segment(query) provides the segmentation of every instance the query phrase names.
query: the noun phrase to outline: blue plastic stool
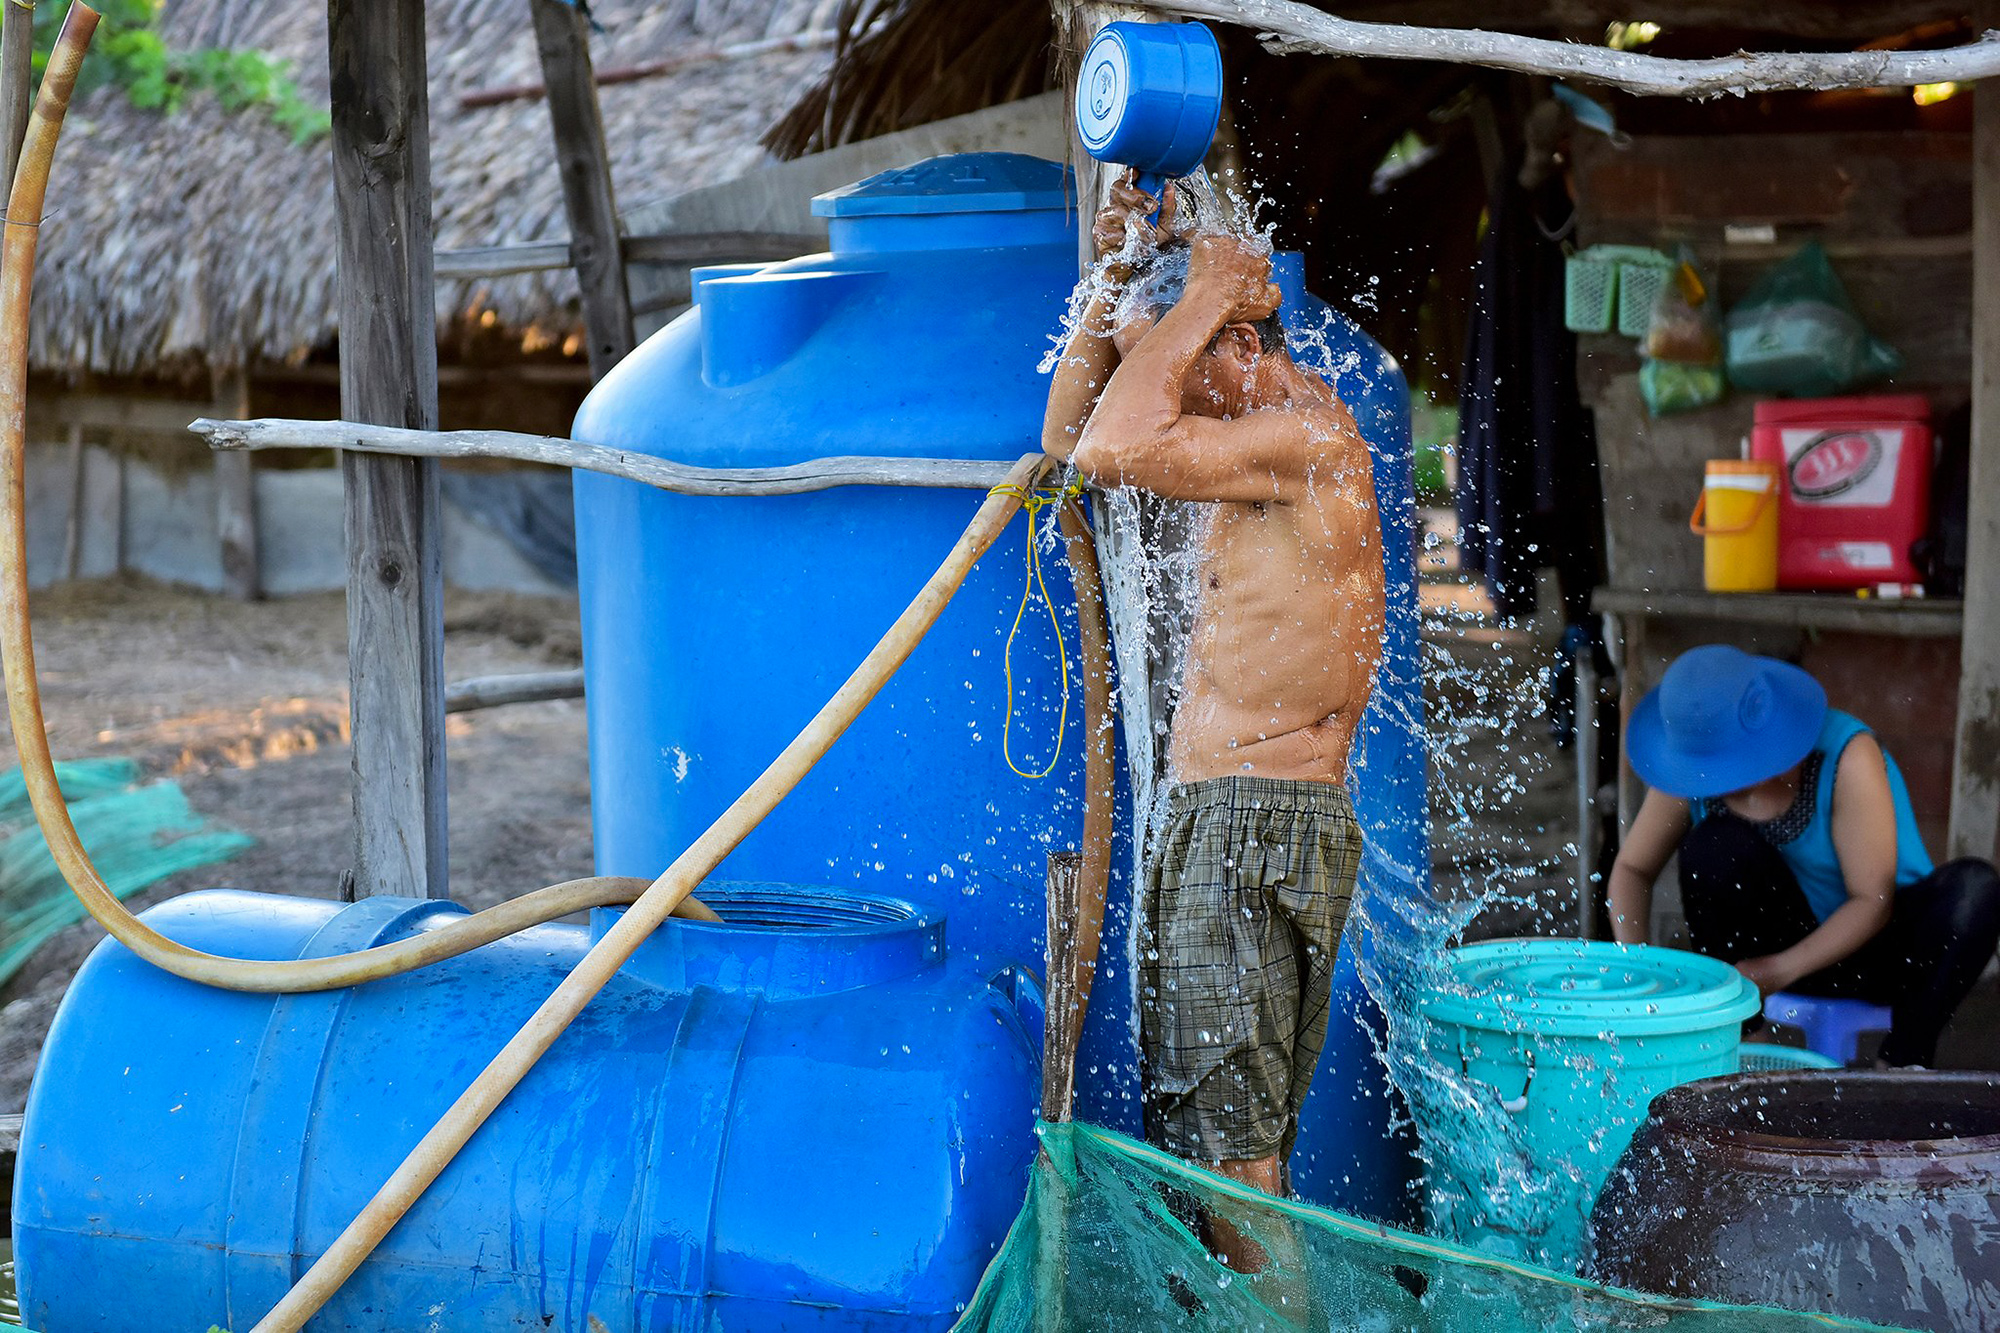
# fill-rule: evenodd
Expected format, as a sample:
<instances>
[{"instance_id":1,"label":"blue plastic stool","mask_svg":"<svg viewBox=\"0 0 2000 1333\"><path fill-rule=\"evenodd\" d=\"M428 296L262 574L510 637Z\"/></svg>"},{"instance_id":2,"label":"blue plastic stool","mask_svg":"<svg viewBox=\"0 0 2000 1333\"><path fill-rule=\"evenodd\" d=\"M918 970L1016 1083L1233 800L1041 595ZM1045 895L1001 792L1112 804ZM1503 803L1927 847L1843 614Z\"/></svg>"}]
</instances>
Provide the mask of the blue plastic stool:
<instances>
[{"instance_id":1,"label":"blue plastic stool","mask_svg":"<svg viewBox=\"0 0 2000 1333\"><path fill-rule=\"evenodd\" d=\"M1767 1020L1801 1028L1809 1050L1847 1065L1856 1059L1860 1034L1888 1030L1891 1020L1891 1009L1856 999L1817 997L1778 992L1768 996L1762 1012Z\"/></svg>"}]
</instances>

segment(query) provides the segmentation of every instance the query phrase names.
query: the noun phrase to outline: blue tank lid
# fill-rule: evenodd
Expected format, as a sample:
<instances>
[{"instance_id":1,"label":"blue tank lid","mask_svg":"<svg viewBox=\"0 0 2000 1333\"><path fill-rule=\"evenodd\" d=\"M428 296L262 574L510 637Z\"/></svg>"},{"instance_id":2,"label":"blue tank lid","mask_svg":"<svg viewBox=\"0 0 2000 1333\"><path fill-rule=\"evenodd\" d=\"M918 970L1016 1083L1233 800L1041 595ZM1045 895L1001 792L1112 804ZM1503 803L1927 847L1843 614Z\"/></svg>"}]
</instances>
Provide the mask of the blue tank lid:
<instances>
[{"instance_id":1,"label":"blue tank lid","mask_svg":"<svg viewBox=\"0 0 2000 1333\"><path fill-rule=\"evenodd\" d=\"M1003 152L984 152L936 156L905 167L888 170L814 197L812 214L827 218L1068 209L1074 200L1072 173L1062 164L1029 155Z\"/></svg>"},{"instance_id":2,"label":"blue tank lid","mask_svg":"<svg viewBox=\"0 0 2000 1333\"><path fill-rule=\"evenodd\" d=\"M989 152L937 156L903 168L889 170L814 198L813 214L828 218L832 250L838 255L1037 246L1073 246L1075 217L1072 173L1062 164L1024 154Z\"/></svg>"}]
</instances>

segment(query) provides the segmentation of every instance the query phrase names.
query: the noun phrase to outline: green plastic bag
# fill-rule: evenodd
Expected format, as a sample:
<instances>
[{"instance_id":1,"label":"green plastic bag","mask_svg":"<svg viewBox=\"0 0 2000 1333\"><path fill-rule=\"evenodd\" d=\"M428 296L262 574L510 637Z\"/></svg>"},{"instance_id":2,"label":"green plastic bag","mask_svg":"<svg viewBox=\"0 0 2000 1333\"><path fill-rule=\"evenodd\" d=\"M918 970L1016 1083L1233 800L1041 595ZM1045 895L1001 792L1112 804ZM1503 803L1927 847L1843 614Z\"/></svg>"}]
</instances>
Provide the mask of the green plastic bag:
<instances>
[{"instance_id":1,"label":"green plastic bag","mask_svg":"<svg viewBox=\"0 0 2000 1333\"><path fill-rule=\"evenodd\" d=\"M1716 302L1688 247L1682 246L1668 280L1660 285L1640 348L1643 361L1639 382L1643 400L1653 418L1705 407L1722 400L1729 386L1723 370L1723 337Z\"/></svg>"},{"instance_id":2,"label":"green plastic bag","mask_svg":"<svg viewBox=\"0 0 2000 1333\"><path fill-rule=\"evenodd\" d=\"M1812 397L1828 396L1901 370L1903 361L1894 348L1868 334L1820 244L1810 242L1762 276L1729 313L1726 328L1727 370L1730 382L1744 390Z\"/></svg>"},{"instance_id":3,"label":"green plastic bag","mask_svg":"<svg viewBox=\"0 0 2000 1333\"><path fill-rule=\"evenodd\" d=\"M1541 1333L1545 1330L1666 1330L1670 1333L1804 1333L1808 1330L1880 1328L1831 1316L1654 1297L1608 1287L1262 1194L1110 1131L1081 1124L1044 1125L1027 1203L976 1291L955 1333L1128 1333L1132 1330L1187 1330L1193 1333L1296 1333L1297 1329L1416 1333ZM1262 1273L1238 1275L1210 1256L1189 1223L1198 1214L1225 1220L1270 1256Z\"/></svg>"}]
</instances>

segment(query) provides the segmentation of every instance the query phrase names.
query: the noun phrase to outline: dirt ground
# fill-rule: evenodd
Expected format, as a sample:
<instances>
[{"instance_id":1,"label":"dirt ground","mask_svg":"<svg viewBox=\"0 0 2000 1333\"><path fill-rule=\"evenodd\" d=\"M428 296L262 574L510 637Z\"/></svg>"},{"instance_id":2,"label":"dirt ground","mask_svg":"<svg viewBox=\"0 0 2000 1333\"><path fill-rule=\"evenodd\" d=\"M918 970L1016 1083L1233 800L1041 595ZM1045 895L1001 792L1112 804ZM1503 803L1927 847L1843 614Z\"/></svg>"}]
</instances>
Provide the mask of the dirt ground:
<instances>
[{"instance_id":1,"label":"dirt ground","mask_svg":"<svg viewBox=\"0 0 2000 1333\"><path fill-rule=\"evenodd\" d=\"M200 814L258 839L257 846L230 862L177 875L129 900L135 909L185 891L219 885L334 898L352 861L344 601L337 593L246 603L138 582L104 582L58 587L33 599L38 655L55 752L62 758L121 755L138 758L149 776L174 776ZM540 885L591 873L586 721L581 700L518 705L451 716L447 733L451 881L454 898L476 909ZM576 607L572 599L454 593L446 603L446 679L574 666L580 657ZM0 1114L21 1110L42 1040L69 979L103 932L87 921L54 937L0 994Z\"/></svg>"}]
</instances>

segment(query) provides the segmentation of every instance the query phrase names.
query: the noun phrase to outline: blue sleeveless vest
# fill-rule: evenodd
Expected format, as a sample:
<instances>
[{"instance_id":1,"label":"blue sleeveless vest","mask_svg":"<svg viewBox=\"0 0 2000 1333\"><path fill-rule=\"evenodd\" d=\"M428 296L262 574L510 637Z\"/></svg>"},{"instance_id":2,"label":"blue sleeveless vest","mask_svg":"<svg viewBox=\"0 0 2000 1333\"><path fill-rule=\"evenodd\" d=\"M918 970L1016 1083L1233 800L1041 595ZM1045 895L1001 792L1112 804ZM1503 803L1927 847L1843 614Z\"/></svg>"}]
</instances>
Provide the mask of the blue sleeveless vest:
<instances>
[{"instance_id":1,"label":"blue sleeveless vest","mask_svg":"<svg viewBox=\"0 0 2000 1333\"><path fill-rule=\"evenodd\" d=\"M1849 898L1833 841L1831 821L1839 761L1849 741L1870 729L1853 716L1830 708L1811 753L1820 756L1813 812L1803 831L1796 838L1775 844L1799 884L1814 915L1823 922ZM1919 833L1906 785L1894 759L1883 751L1895 810L1897 844L1895 886L1900 889L1929 876L1934 867ZM1696 822L1725 807L1720 800L1704 799L1690 804Z\"/></svg>"}]
</instances>

